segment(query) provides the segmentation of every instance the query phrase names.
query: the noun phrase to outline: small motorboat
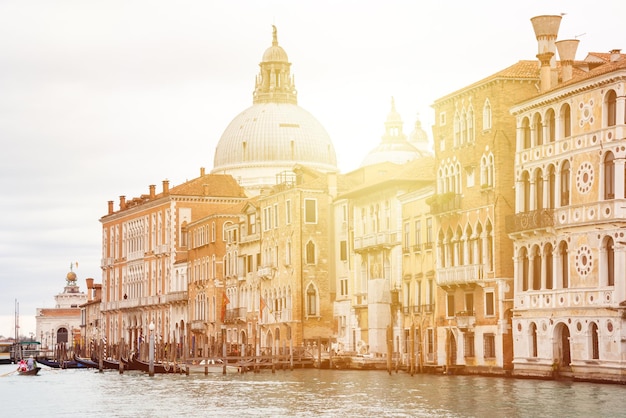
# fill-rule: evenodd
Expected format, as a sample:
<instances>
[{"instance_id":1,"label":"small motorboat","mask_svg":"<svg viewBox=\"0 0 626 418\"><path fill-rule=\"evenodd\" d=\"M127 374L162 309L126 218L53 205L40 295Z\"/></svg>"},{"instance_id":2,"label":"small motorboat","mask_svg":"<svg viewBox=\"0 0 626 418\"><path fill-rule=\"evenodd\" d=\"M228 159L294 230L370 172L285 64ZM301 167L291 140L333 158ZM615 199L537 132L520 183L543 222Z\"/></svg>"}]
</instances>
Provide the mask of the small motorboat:
<instances>
[{"instance_id":1,"label":"small motorboat","mask_svg":"<svg viewBox=\"0 0 626 418\"><path fill-rule=\"evenodd\" d=\"M35 367L33 368L28 370L24 370L18 369L17 371L19 375L28 376L32 376L37 375L41 368L42 367Z\"/></svg>"}]
</instances>

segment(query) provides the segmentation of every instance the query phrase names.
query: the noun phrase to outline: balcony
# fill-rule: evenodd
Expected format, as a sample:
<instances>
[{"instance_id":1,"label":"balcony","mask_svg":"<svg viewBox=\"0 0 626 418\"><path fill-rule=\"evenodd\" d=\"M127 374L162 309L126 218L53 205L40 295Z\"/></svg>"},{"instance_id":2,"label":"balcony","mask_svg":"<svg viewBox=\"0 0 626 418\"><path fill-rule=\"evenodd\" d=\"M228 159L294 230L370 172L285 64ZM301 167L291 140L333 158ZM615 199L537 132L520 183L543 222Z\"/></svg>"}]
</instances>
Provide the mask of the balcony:
<instances>
[{"instance_id":1,"label":"balcony","mask_svg":"<svg viewBox=\"0 0 626 418\"><path fill-rule=\"evenodd\" d=\"M270 266L265 266L267 267L262 267L258 269L257 273L260 278L265 279L272 279L274 275L274 268Z\"/></svg>"},{"instance_id":2,"label":"balcony","mask_svg":"<svg viewBox=\"0 0 626 418\"><path fill-rule=\"evenodd\" d=\"M442 214L448 212L452 212L457 211L461 209L461 195L453 192L446 192L448 193L437 194L432 196L425 201L430 207L430 213L434 215Z\"/></svg>"},{"instance_id":3,"label":"balcony","mask_svg":"<svg viewBox=\"0 0 626 418\"><path fill-rule=\"evenodd\" d=\"M191 323L191 328L192 332L200 332L204 331L206 326L206 322L202 320L193 320Z\"/></svg>"},{"instance_id":4,"label":"balcony","mask_svg":"<svg viewBox=\"0 0 626 418\"><path fill-rule=\"evenodd\" d=\"M473 329L475 325L476 320L474 311L461 311L456 313L455 317L458 329Z\"/></svg>"},{"instance_id":5,"label":"balcony","mask_svg":"<svg viewBox=\"0 0 626 418\"><path fill-rule=\"evenodd\" d=\"M234 323L238 321L238 320L244 322L245 322L246 318L247 308L243 307L239 307L241 308L235 308L226 310L225 323Z\"/></svg>"},{"instance_id":6,"label":"balcony","mask_svg":"<svg viewBox=\"0 0 626 418\"><path fill-rule=\"evenodd\" d=\"M400 244L400 234L397 230L393 232L382 232L355 237L354 242L354 251L362 251L376 247L389 248L394 246Z\"/></svg>"},{"instance_id":7,"label":"balcony","mask_svg":"<svg viewBox=\"0 0 626 418\"><path fill-rule=\"evenodd\" d=\"M173 292L170 292L165 295L165 302L168 303L183 302L187 302L188 300L188 296L187 291L177 291Z\"/></svg>"},{"instance_id":8,"label":"balcony","mask_svg":"<svg viewBox=\"0 0 626 418\"><path fill-rule=\"evenodd\" d=\"M508 215L506 218L506 233L513 233L554 227L555 224L554 209L541 209L532 211L518 213L513 215Z\"/></svg>"},{"instance_id":9,"label":"balcony","mask_svg":"<svg viewBox=\"0 0 626 418\"><path fill-rule=\"evenodd\" d=\"M469 265L446 268L437 270L437 276L436 281L438 286L455 286L476 284L483 281L484 277L483 264L472 264L474 265Z\"/></svg>"}]
</instances>

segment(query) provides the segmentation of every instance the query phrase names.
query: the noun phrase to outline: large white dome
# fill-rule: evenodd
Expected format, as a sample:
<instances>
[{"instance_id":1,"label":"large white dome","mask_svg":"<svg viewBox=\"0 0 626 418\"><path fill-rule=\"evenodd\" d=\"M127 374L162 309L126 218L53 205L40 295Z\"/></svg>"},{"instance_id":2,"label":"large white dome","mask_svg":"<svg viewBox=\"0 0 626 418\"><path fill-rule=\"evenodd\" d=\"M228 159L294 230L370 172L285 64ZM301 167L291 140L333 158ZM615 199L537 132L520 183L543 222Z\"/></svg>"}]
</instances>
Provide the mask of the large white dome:
<instances>
[{"instance_id":1,"label":"large white dome","mask_svg":"<svg viewBox=\"0 0 626 418\"><path fill-rule=\"evenodd\" d=\"M213 172L227 172L239 180L244 187L260 175L269 179L272 185L275 181L274 175L292 168L296 163L324 171L337 171L336 155L331 139L322 125L307 111L295 104L270 102L255 104L237 115L224 131L216 148Z\"/></svg>"}]
</instances>

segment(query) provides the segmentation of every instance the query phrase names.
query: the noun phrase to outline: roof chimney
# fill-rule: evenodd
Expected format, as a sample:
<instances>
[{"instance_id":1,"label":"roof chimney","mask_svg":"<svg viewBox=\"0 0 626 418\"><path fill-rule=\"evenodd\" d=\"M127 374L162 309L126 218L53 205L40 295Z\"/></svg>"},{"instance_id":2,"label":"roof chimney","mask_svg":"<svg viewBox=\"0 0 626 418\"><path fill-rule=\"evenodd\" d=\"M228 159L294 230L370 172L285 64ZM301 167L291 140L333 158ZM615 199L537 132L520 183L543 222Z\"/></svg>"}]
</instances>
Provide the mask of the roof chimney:
<instances>
[{"instance_id":1,"label":"roof chimney","mask_svg":"<svg viewBox=\"0 0 626 418\"><path fill-rule=\"evenodd\" d=\"M615 62L619 60L621 56L621 49L612 49L610 52L610 60L611 62Z\"/></svg>"},{"instance_id":2,"label":"roof chimney","mask_svg":"<svg viewBox=\"0 0 626 418\"><path fill-rule=\"evenodd\" d=\"M579 42L579 40L575 39L565 40L557 41L556 45L561 63L562 67L562 82L566 82L572 79L573 73L573 64Z\"/></svg>"},{"instance_id":3,"label":"roof chimney","mask_svg":"<svg viewBox=\"0 0 626 418\"><path fill-rule=\"evenodd\" d=\"M154 185L150 185L149 188L150 199L154 199L155 197L155 190L156 186Z\"/></svg>"},{"instance_id":4,"label":"roof chimney","mask_svg":"<svg viewBox=\"0 0 626 418\"><path fill-rule=\"evenodd\" d=\"M110 200L109 202L108 200L108 213L109 215L114 213L114 201Z\"/></svg>"},{"instance_id":5,"label":"roof chimney","mask_svg":"<svg viewBox=\"0 0 626 418\"><path fill-rule=\"evenodd\" d=\"M164 195L168 195L169 193L169 180L163 180L162 183L163 189L163 193Z\"/></svg>"},{"instance_id":6,"label":"roof chimney","mask_svg":"<svg viewBox=\"0 0 626 418\"><path fill-rule=\"evenodd\" d=\"M201 177L205 176L205 169L206 168L202 167L200 169L200 175Z\"/></svg>"},{"instance_id":7,"label":"roof chimney","mask_svg":"<svg viewBox=\"0 0 626 418\"><path fill-rule=\"evenodd\" d=\"M122 210L126 209L126 203L125 196L120 196L120 210Z\"/></svg>"},{"instance_id":8,"label":"roof chimney","mask_svg":"<svg viewBox=\"0 0 626 418\"><path fill-rule=\"evenodd\" d=\"M558 15L544 15L531 18L531 22L538 42L538 52L537 57L541 63L541 92L550 90L551 85L556 85L558 78L558 74L556 68L556 48L555 43L558 33L562 16ZM549 57L548 66L549 71L543 68L546 64L543 61Z\"/></svg>"},{"instance_id":9,"label":"roof chimney","mask_svg":"<svg viewBox=\"0 0 626 418\"><path fill-rule=\"evenodd\" d=\"M88 290L87 295L88 293L88 301L91 301L92 299L92 292L94 281L94 279L92 278L87 278L86 281L86 285Z\"/></svg>"}]
</instances>

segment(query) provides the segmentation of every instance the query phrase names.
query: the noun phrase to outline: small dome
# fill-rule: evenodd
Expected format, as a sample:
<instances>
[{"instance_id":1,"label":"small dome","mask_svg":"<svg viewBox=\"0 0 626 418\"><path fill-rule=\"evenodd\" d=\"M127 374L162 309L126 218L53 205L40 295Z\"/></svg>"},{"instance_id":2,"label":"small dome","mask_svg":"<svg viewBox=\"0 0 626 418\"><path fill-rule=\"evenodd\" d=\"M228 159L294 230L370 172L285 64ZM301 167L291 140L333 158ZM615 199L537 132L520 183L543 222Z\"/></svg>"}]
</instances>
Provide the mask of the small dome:
<instances>
[{"instance_id":1,"label":"small dome","mask_svg":"<svg viewBox=\"0 0 626 418\"><path fill-rule=\"evenodd\" d=\"M278 45L277 35L277 31L276 26L273 25L273 37L272 46L266 49L263 55L262 62L288 62L288 58L287 54L283 48Z\"/></svg>"},{"instance_id":2,"label":"small dome","mask_svg":"<svg viewBox=\"0 0 626 418\"><path fill-rule=\"evenodd\" d=\"M421 152L425 155L434 155L434 151L432 146L429 140L427 132L423 128L418 116L416 120L413 130L409 136L408 141Z\"/></svg>"},{"instance_id":3,"label":"small dome","mask_svg":"<svg viewBox=\"0 0 626 418\"><path fill-rule=\"evenodd\" d=\"M262 62L288 62L288 58L286 53L282 47L277 45L270 47L265 51L263 55Z\"/></svg>"}]
</instances>

